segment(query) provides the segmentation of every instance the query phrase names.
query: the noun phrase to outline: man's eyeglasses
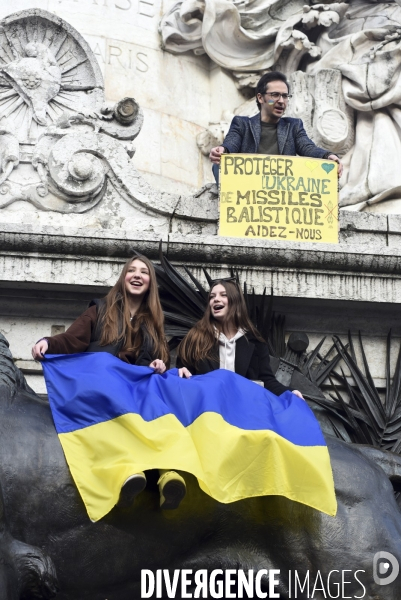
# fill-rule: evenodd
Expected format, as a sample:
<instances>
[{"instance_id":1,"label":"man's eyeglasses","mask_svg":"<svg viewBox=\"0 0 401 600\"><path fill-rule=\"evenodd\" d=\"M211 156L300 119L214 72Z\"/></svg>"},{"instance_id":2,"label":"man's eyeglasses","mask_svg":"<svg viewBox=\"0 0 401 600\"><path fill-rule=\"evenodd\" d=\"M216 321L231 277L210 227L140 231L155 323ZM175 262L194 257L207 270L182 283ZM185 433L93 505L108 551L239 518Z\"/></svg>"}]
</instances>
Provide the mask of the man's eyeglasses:
<instances>
[{"instance_id":1,"label":"man's eyeglasses","mask_svg":"<svg viewBox=\"0 0 401 600\"><path fill-rule=\"evenodd\" d=\"M265 92L264 96L265 95L269 95L274 101L277 101L280 97L284 100L282 101L288 101L292 96L291 94L287 94L287 93L282 94L278 92Z\"/></svg>"}]
</instances>

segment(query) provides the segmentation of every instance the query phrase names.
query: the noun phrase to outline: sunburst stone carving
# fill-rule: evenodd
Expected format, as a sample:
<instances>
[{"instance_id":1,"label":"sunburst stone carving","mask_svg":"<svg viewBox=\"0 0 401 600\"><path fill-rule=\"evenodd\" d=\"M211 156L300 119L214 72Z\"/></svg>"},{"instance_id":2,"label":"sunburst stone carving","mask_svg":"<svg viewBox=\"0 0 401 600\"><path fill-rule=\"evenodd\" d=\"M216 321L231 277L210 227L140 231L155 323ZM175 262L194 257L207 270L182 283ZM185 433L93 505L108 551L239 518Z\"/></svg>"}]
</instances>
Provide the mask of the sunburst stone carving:
<instances>
[{"instance_id":1,"label":"sunburst stone carving","mask_svg":"<svg viewBox=\"0 0 401 600\"><path fill-rule=\"evenodd\" d=\"M56 17L38 10L13 14L2 22L0 29L0 123L4 122L11 123L20 142L33 143L45 128L58 120L62 115L78 113L91 114L100 107L101 98L97 92L102 91L103 85L99 69L86 43L77 32Z\"/></svg>"}]
</instances>

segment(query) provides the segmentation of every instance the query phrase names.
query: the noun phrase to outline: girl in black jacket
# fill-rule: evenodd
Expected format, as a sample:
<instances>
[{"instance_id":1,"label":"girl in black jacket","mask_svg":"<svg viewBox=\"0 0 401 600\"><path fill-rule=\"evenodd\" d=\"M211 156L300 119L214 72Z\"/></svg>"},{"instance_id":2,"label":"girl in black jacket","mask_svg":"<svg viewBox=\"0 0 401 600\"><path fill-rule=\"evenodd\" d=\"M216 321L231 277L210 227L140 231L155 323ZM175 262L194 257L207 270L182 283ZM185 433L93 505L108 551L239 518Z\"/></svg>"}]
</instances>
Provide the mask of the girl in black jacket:
<instances>
[{"instance_id":1,"label":"girl in black jacket","mask_svg":"<svg viewBox=\"0 0 401 600\"><path fill-rule=\"evenodd\" d=\"M302 399L302 394L297 390L291 390L277 381L271 369L269 357L268 346L250 320L241 290L235 280L219 280L214 282L209 294L209 301L204 316L189 332L179 346L177 364L181 377L189 377L193 374L197 375L204 374L219 368L225 368L254 381L263 382L264 387L278 396L289 390Z\"/></svg>"}]
</instances>

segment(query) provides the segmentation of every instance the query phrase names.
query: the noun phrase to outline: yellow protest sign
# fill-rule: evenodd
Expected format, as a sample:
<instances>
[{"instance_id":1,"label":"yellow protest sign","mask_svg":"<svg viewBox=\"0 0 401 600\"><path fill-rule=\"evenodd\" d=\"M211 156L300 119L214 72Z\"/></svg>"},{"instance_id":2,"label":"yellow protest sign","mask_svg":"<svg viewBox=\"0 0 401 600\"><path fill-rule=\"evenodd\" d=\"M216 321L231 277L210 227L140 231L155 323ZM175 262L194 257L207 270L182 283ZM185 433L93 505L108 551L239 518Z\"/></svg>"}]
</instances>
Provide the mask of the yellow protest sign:
<instances>
[{"instance_id":1,"label":"yellow protest sign","mask_svg":"<svg viewBox=\"0 0 401 600\"><path fill-rule=\"evenodd\" d=\"M221 158L220 177L220 222L219 235L229 237L254 238L306 242L338 243L338 191L337 164L333 161L302 157L243 154L223 154Z\"/></svg>"}]
</instances>

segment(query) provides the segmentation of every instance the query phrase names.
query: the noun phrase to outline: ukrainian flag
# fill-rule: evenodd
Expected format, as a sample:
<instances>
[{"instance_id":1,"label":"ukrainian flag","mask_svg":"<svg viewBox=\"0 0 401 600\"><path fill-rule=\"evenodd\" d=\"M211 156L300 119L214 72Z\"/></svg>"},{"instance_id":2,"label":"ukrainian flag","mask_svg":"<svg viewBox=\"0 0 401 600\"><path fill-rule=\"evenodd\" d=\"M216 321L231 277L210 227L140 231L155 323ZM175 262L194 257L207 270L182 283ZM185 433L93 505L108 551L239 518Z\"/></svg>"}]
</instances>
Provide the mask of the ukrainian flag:
<instances>
[{"instance_id":1,"label":"ukrainian flag","mask_svg":"<svg viewBox=\"0 0 401 600\"><path fill-rule=\"evenodd\" d=\"M281 495L334 516L336 512L336 500L328 450L317 421L306 403L288 391L278 397L256 384L234 373L222 369L186 380L179 378L176 368L158 376L151 368L132 366L107 353L85 353L65 355L46 355L43 366L54 422L72 475L92 520L97 521L109 512L117 502L123 482L132 474L154 468L187 471L197 478L200 488L219 502L228 503L250 497L266 495Z\"/></svg>"}]
</instances>

